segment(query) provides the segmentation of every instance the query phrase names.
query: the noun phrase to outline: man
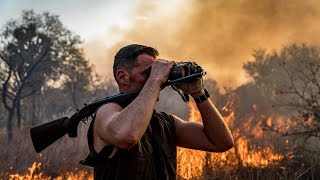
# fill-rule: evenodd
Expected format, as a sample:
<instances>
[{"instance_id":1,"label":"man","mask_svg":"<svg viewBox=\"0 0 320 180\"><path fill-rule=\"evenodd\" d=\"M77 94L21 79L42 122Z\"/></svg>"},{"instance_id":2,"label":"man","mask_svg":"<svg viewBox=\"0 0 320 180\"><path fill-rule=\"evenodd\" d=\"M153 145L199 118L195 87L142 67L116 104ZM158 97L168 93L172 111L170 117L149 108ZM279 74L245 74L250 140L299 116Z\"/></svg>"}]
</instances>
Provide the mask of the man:
<instances>
[{"instance_id":1,"label":"man","mask_svg":"<svg viewBox=\"0 0 320 180\"><path fill-rule=\"evenodd\" d=\"M176 179L176 146L213 152L223 152L233 147L233 138L221 115L212 103L204 89L203 90L202 79L197 80L187 83L180 83L176 87L182 90L197 100L197 106L201 114L204 123L188 122L182 120L178 117L164 113L159 113L154 110L157 101L161 90L161 86L167 79L174 62L160 59L157 59L158 51L151 47L135 44L131 44L120 49L117 53L114 59L114 76L121 93L125 93L135 90L142 90L139 94L128 106L124 106L114 103L109 103L102 106L97 112L90 126L88 133L88 139L90 151L87 161L91 161L91 165L94 166L94 173L95 179ZM147 73L150 66L151 68L150 74Z\"/></svg>"}]
</instances>

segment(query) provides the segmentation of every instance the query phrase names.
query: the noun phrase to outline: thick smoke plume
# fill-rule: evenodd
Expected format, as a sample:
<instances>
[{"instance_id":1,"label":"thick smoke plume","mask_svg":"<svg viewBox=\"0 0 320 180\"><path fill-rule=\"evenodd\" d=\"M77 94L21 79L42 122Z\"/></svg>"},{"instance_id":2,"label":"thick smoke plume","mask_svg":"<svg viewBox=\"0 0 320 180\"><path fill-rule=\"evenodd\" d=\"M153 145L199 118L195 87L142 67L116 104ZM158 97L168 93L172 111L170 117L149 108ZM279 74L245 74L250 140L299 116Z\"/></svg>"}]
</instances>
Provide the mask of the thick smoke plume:
<instances>
[{"instance_id":1,"label":"thick smoke plume","mask_svg":"<svg viewBox=\"0 0 320 180\"><path fill-rule=\"evenodd\" d=\"M180 1L178 5L173 9L167 10L163 10L166 5L165 1L153 2L147 1L143 1L134 15L133 26L127 30L116 30L110 33L120 34L123 39L110 48L102 50L104 63L97 63L102 66L97 68L98 72L112 71L111 65L112 65L113 56L119 48L130 43L140 43L156 47L160 52L160 57L176 60L194 60L204 67L209 74L209 77L216 79L221 87L236 87L242 84L248 80L242 68L242 63L252 59L251 55L254 49L264 48L268 50L276 50L286 45L293 43L307 43L317 45L320 41L320 25L318 19L320 19L320 5L319 1L313 0L268 0L264 1L248 0L205 0L203 1ZM95 61L101 60L90 58Z\"/></svg>"}]
</instances>

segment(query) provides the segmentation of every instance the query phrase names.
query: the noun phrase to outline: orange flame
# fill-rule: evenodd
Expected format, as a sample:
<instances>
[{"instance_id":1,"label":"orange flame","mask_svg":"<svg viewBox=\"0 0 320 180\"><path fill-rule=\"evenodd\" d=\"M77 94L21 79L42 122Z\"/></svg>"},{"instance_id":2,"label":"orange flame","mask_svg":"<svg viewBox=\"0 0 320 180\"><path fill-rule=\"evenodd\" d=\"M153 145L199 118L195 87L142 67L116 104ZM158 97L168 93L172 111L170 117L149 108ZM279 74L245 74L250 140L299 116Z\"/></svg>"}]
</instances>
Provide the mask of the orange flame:
<instances>
[{"instance_id":1,"label":"orange flame","mask_svg":"<svg viewBox=\"0 0 320 180\"><path fill-rule=\"evenodd\" d=\"M199 179L206 174L207 169L227 172L225 171L235 170L240 167L257 167L262 168L270 166L276 166L284 157L293 158L293 155L289 154L282 155L275 153L272 146L264 148L252 148L250 140L240 135L240 129L234 129L233 134L235 141L235 147L228 151L223 153L212 153L196 150L187 149L178 147L177 150L177 173L180 178L185 179ZM70 172L62 173L59 177L54 178L46 176L40 171L41 163L36 163L35 161L29 169L29 173L25 175L14 174L9 176L9 180L19 180L42 179L49 180L53 179L57 180L66 179L70 180L75 179L94 179L92 174L85 171ZM247 121L241 128L252 133L254 138L263 138L263 131L261 127L262 123L260 121L257 127L251 129L250 124L253 119L252 117L247 119ZM197 109L195 102L189 102L189 122L202 122L201 114ZM222 109L230 114L223 118L230 128L235 121L234 115L234 111L232 111L232 105L228 104ZM277 124L281 127L288 128L293 122L289 119L283 119L279 118ZM270 127L272 124L273 119L264 117L261 119L266 119L266 125ZM286 140L285 145L288 145L288 140Z\"/></svg>"},{"instance_id":2,"label":"orange flame","mask_svg":"<svg viewBox=\"0 0 320 180\"><path fill-rule=\"evenodd\" d=\"M200 178L204 173L204 169L207 167L212 169L221 170L226 170L224 171L235 169L240 166L245 167L261 167L274 166L278 164L285 156L275 153L272 147L256 149L249 148L250 146L250 141L239 135L239 130L235 130L233 133L234 138L236 139L235 143L235 147L228 151L223 153L207 153L203 151L194 150L182 148L178 148L178 165L177 170L179 177L185 179ZM202 122L201 113L198 111L195 103L190 101L188 105L190 109L189 121L194 122ZM230 105L226 105L223 110L230 113L225 118L224 116L224 121L228 124L229 128L233 124L234 120L234 111L231 110ZM262 138L263 132L261 125L263 123L258 123L258 126L251 131L251 132L255 138ZM253 120L249 118L247 123L244 124L244 128L249 130L249 123ZM271 126L271 120L267 120L267 124Z\"/></svg>"},{"instance_id":3,"label":"orange flame","mask_svg":"<svg viewBox=\"0 0 320 180\"><path fill-rule=\"evenodd\" d=\"M93 180L93 174L87 174L89 173L84 171L72 172L66 172L66 173L55 178L43 175L43 173L37 171L40 171L41 163L39 162L34 162L30 168L28 168L29 174L23 175L15 174L9 175L9 180L53 180L61 180L65 179L70 180Z\"/></svg>"}]
</instances>

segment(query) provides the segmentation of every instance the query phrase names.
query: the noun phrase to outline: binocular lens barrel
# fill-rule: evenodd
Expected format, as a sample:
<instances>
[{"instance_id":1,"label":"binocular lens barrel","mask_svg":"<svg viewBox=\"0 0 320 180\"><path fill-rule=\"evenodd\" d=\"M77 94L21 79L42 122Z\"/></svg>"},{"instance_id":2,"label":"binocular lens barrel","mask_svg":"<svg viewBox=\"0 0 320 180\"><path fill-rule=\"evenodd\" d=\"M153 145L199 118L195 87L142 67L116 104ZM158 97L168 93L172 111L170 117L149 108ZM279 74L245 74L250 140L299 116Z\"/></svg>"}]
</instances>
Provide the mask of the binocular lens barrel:
<instances>
[{"instance_id":1,"label":"binocular lens barrel","mask_svg":"<svg viewBox=\"0 0 320 180\"><path fill-rule=\"evenodd\" d=\"M170 73L168 78L169 80L173 80L181 78L185 76L190 75L190 71L189 67L185 64L180 64L173 66Z\"/></svg>"},{"instance_id":2,"label":"binocular lens barrel","mask_svg":"<svg viewBox=\"0 0 320 180\"><path fill-rule=\"evenodd\" d=\"M181 78L185 76L186 76L190 75L190 71L189 66L185 63L181 63L183 64L178 64L173 66L169 75L168 80L173 80ZM149 77L151 72L151 67L149 67L146 71L147 76Z\"/></svg>"}]
</instances>

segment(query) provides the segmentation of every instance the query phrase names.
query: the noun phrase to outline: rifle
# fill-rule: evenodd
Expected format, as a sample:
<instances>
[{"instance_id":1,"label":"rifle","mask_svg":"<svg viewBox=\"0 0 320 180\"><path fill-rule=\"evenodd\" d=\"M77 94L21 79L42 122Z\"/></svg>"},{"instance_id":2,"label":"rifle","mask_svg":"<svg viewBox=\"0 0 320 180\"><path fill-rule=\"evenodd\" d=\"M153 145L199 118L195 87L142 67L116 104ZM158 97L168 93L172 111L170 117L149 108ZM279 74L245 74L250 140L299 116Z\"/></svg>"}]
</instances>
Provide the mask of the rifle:
<instances>
[{"instance_id":1,"label":"rifle","mask_svg":"<svg viewBox=\"0 0 320 180\"><path fill-rule=\"evenodd\" d=\"M93 117L93 114L103 105L107 103L114 102L121 105L125 107L131 103L139 94L141 90L133 91L112 96L97 100L85 105L82 109L79 110L73 115L69 118L65 117L37 126L30 129L31 139L36 152L38 153L45 149L56 141L61 138L66 134L71 138L77 137L77 131L80 121L85 121L89 117ZM182 82L191 80L202 77L206 74L204 70L199 66L195 63L191 62L182 62L172 67L172 69L170 73L167 81L161 87L162 89L167 86ZM184 101L189 101L186 98L186 94L179 93L182 97ZM148 68L148 73L150 74L152 68Z\"/></svg>"}]
</instances>

